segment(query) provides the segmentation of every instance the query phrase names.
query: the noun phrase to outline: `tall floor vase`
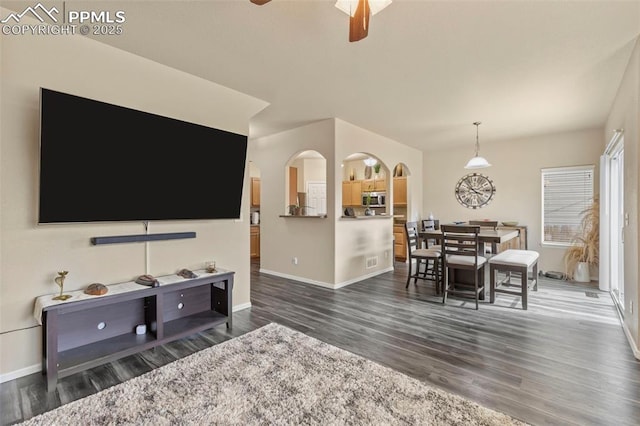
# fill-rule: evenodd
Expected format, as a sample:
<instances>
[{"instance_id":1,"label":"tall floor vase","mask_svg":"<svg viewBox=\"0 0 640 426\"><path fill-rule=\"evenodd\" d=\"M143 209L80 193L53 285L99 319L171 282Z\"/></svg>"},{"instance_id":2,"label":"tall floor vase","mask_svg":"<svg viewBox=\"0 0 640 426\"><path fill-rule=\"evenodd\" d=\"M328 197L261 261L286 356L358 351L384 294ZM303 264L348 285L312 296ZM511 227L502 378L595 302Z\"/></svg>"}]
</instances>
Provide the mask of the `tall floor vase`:
<instances>
[{"instance_id":1,"label":"tall floor vase","mask_svg":"<svg viewBox=\"0 0 640 426\"><path fill-rule=\"evenodd\" d=\"M591 282L590 278L589 265L587 262L579 262L576 267L576 269L574 273L574 281L577 282Z\"/></svg>"}]
</instances>

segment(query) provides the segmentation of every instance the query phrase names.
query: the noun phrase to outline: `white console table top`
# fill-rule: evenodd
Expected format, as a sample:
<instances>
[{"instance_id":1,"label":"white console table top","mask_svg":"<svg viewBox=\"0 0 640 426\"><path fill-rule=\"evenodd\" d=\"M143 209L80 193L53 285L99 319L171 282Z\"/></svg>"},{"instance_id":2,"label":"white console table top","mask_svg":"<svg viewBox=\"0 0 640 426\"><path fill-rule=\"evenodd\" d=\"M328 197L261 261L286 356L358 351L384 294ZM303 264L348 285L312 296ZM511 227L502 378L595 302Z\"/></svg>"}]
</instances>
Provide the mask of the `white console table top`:
<instances>
[{"instance_id":1,"label":"white console table top","mask_svg":"<svg viewBox=\"0 0 640 426\"><path fill-rule=\"evenodd\" d=\"M35 301L34 310L33 314L38 323L42 326L42 313L45 308L55 305L70 303L78 301L102 297L150 288L149 286L138 284L132 281L107 285L108 291L105 295L89 295L84 293L84 290L64 291L63 294L72 295L66 300L54 300L53 297L59 295L59 292L45 295L37 297ZM155 277L158 281L160 286L164 286L189 280L175 274L170 275ZM204 269L192 271L198 276L194 279L210 276L219 275L230 271L218 267L214 273L207 273Z\"/></svg>"}]
</instances>

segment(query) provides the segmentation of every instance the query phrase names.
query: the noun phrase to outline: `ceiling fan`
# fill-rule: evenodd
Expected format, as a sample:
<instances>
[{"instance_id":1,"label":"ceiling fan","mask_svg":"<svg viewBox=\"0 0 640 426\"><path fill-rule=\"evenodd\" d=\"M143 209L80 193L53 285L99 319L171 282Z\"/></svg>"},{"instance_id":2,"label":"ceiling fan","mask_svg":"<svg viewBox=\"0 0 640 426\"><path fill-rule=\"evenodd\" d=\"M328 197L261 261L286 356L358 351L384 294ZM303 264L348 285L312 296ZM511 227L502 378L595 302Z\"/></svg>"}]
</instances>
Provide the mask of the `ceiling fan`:
<instances>
[{"instance_id":1,"label":"ceiling fan","mask_svg":"<svg viewBox=\"0 0 640 426\"><path fill-rule=\"evenodd\" d=\"M358 41L367 37L368 33L370 17L390 4L392 0L371 0L371 5L369 0L337 0L335 6L350 16L349 33L349 41L352 42ZM252 4L263 5L272 0L250 0Z\"/></svg>"}]
</instances>

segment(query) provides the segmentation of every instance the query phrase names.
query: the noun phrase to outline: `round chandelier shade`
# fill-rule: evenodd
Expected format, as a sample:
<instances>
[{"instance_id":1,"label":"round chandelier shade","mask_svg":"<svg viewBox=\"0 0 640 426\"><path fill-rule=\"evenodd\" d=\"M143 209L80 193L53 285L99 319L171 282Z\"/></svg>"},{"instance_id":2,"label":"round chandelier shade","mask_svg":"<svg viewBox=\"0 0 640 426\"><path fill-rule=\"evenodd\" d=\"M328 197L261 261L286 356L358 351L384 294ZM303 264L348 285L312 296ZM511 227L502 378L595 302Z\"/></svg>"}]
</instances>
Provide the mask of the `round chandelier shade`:
<instances>
[{"instance_id":1,"label":"round chandelier shade","mask_svg":"<svg viewBox=\"0 0 640 426\"><path fill-rule=\"evenodd\" d=\"M479 155L479 142L478 129L481 122L476 122L472 123L476 126L476 137L475 152L475 156L469 160L464 169L477 169L489 167L492 165L484 158Z\"/></svg>"},{"instance_id":2,"label":"round chandelier shade","mask_svg":"<svg viewBox=\"0 0 640 426\"><path fill-rule=\"evenodd\" d=\"M366 164L365 165L370 167L374 166L377 162L377 160L373 158L367 158L362 161Z\"/></svg>"},{"instance_id":3,"label":"round chandelier shade","mask_svg":"<svg viewBox=\"0 0 640 426\"><path fill-rule=\"evenodd\" d=\"M489 167L492 165L483 157L477 156L472 158L468 161L468 162L465 167L465 169L476 169Z\"/></svg>"}]
</instances>

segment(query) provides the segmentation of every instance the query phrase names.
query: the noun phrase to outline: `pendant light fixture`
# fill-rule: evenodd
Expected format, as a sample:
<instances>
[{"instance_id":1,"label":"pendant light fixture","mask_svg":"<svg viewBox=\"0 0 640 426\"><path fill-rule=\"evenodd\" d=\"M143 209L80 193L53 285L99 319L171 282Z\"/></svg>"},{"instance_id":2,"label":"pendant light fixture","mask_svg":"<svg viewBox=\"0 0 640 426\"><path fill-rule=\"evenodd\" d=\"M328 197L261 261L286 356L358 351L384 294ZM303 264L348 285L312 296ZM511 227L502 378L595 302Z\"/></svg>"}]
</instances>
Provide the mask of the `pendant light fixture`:
<instances>
[{"instance_id":1,"label":"pendant light fixture","mask_svg":"<svg viewBox=\"0 0 640 426\"><path fill-rule=\"evenodd\" d=\"M472 123L476 126L476 139L475 152L475 156L469 160L464 169L476 169L489 167L492 165L483 157L479 156L479 145L478 128L481 122L476 122Z\"/></svg>"},{"instance_id":2,"label":"pendant light fixture","mask_svg":"<svg viewBox=\"0 0 640 426\"><path fill-rule=\"evenodd\" d=\"M363 161L366 166L370 167L374 166L377 162L377 160L371 157L367 158L366 157Z\"/></svg>"}]
</instances>

